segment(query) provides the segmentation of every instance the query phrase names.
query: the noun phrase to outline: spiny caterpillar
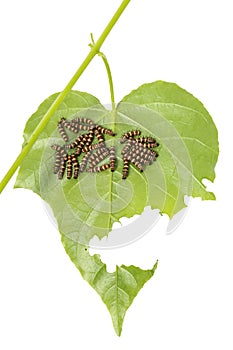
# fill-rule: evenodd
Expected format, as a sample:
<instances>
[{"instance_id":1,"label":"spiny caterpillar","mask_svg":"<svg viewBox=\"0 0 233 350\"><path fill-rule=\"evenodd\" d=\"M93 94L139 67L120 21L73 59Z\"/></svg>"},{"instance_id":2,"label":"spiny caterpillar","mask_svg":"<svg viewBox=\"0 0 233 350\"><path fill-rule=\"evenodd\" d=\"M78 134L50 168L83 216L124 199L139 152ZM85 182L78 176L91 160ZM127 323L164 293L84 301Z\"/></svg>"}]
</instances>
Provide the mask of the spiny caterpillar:
<instances>
[{"instance_id":1,"label":"spiny caterpillar","mask_svg":"<svg viewBox=\"0 0 233 350\"><path fill-rule=\"evenodd\" d=\"M133 130L131 131L130 131L124 134L122 137L120 142L122 143L126 142L127 139L130 139L134 137L135 136L137 136L141 134L141 131L139 130Z\"/></svg>"},{"instance_id":2,"label":"spiny caterpillar","mask_svg":"<svg viewBox=\"0 0 233 350\"><path fill-rule=\"evenodd\" d=\"M107 164L103 164L103 165L97 167L93 167L88 169L88 172L94 173L95 172L101 172L110 168L110 164L108 162Z\"/></svg>"},{"instance_id":3,"label":"spiny caterpillar","mask_svg":"<svg viewBox=\"0 0 233 350\"><path fill-rule=\"evenodd\" d=\"M104 140L105 142L103 135L99 132L100 131L96 129L94 130L95 136L96 136L99 143L104 143Z\"/></svg>"},{"instance_id":4,"label":"spiny caterpillar","mask_svg":"<svg viewBox=\"0 0 233 350\"><path fill-rule=\"evenodd\" d=\"M66 166L67 157L63 158L61 160L60 168L58 174L58 179L60 180L62 179L65 172Z\"/></svg>"},{"instance_id":5,"label":"spiny caterpillar","mask_svg":"<svg viewBox=\"0 0 233 350\"><path fill-rule=\"evenodd\" d=\"M64 126L65 127L64 123L65 121L64 117L63 119L62 117L61 121L58 122L58 130L62 137L65 142L68 142L68 137L66 133Z\"/></svg>"},{"instance_id":6,"label":"spiny caterpillar","mask_svg":"<svg viewBox=\"0 0 233 350\"><path fill-rule=\"evenodd\" d=\"M128 175L129 169L129 160L125 157L123 157L123 174L122 179L126 179Z\"/></svg>"},{"instance_id":7,"label":"spiny caterpillar","mask_svg":"<svg viewBox=\"0 0 233 350\"><path fill-rule=\"evenodd\" d=\"M112 172L115 170L116 157L115 154L115 149L116 148L112 147L110 149L110 168Z\"/></svg>"},{"instance_id":8,"label":"spiny caterpillar","mask_svg":"<svg viewBox=\"0 0 233 350\"><path fill-rule=\"evenodd\" d=\"M77 160L75 155L73 154L71 154L71 159L73 167L74 172L73 173L73 178L76 179L78 178L79 170L79 164Z\"/></svg>"},{"instance_id":9,"label":"spiny caterpillar","mask_svg":"<svg viewBox=\"0 0 233 350\"><path fill-rule=\"evenodd\" d=\"M67 169L67 179L71 179L72 175L72 164L71 155L68 155L67 158L67 163L66 161Z\"/></svg>"},{"instance_id":10,"label":"spiny caterpillar","mask_svg":"<svg viewBox=\"0 0 233 350\"><path fill-rule=\"evenodd\" d=\"M112 130L105 128L101 127L103 126L97 125L95 126L96 130L98 130L101 134L105 133L103 134L107 134L111 136L115 136L115 134Z\"/></svg>"},{"instance_id":11,"label":"spiny caterpillar","mask_svg":"<svg viewBox=\"0 0 233 350\"><path fill-rule=\"evenodd\" d=\"M84 172L85 169L87 165L89 157L91 156L91 152L89 150L84 156L80 165L80 172Z\"/></svg>"}]
</instances>

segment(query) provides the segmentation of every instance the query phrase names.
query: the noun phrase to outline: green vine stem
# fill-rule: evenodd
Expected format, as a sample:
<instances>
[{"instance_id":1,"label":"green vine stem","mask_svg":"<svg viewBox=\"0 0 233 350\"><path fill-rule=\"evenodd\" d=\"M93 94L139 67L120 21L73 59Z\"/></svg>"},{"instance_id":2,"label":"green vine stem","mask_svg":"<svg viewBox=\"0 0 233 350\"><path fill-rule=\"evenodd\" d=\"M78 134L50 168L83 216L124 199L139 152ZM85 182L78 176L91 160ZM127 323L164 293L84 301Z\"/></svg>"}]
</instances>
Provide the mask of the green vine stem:
<instances>
[{"instance_id":1,"label":"green vine stem","mask_svg":"<svg viewBox=\"0 0 233 350\"><path fill-rule=\"evenodd\" d=\"M115 112L116 109L115 104L114 90L113 83L112 75L111 71L110 66L106 57L104 53L99 51L98 54L102 59L105 65L105 66L107 73L109 84L110 90L110 94L112 107L112 111ZM95 44L94 38L92 33L90 34L91 38L91 44L88 45L92 48Z\"/></svg>"},{"instance_id":2,"label":"green vine stem","mask_svg":"<svg viewBox=\"0 0 233 350\"><path fill-rule=\"evenodd\" d=\"M97 54L99 54L102 45L123 12L131 0L123 0L121 4L109 22L97 41L91 48L91 50L64 89L58 96L46 113L32 134L26 145L23 148L21 152L16 159L2 180L0 184L0 194L14 174L21 163L28 153L42 131L56 110L77 81L95 56ZM105 63L108 73L111 77L111 74L107 60L106 59ZM112 104L114 100L113 86L111 84L111 92ZM114 107L115 109L115 102Z\"/></svg>"}]
</instances>

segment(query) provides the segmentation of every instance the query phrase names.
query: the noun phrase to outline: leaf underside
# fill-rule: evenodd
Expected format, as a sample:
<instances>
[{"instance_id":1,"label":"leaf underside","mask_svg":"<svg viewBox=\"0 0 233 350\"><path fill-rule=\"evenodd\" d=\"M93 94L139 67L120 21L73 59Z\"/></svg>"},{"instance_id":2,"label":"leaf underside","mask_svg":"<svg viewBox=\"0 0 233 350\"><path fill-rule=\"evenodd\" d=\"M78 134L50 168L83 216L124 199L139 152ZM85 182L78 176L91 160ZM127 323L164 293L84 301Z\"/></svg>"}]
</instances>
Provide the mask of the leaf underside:
<instances>
[{"instance_id":1,"label":"leaf underside","mask_svg":"<svg viewBox=\"0 0 233 350\"><path fill-rule=\"evenodd\" d=\"M202 181L206 179L213 181L215 177L214 169L219 154L217 131L212 119L200 101L175 84L159 81L143 85L129 94L119 103L115 114L107 109L93 96L87 93L75 91L69 93L41 134L20 167L15 186L30 189L41 196L52 208L67 253L85 278L100 295L110 311L116 333L120 334L125 312L142 286L153 274L156 266L151 270L145 271L132 266L119 266L113 274L106 273L106 267L97 256L91 257L83 245L87 246L94 235L100 239L108 235L114 223L119 221L122 217L131 217L136 214L141 214L146 206L157 209L171 217L185 207L184 196L200 197L204 200L215 199L214 193L208 192ZM116 132L116 137L105 136L107 148L114 145L117 151L117 168L113 173L108 170L98 174L82 173L77 180L64 178L60 182L53 173L54 153L50 146L54 144L64 145L57 128L57 123L63 117L69 120L79 116L90 118L95 122ZM122 171L123 165L121 151L124 146L119 141L124 132L140 129L143 136L154 137L159 143L158 151L159 155L158 160L141 172L134 166L130 166L129 177L122 181ZM58 95L54 94L44 101L29 119L24 130L24 143L26 143L43 116ZM72 142L78 135L69 133Z\"/></svg>"}]
</instances>

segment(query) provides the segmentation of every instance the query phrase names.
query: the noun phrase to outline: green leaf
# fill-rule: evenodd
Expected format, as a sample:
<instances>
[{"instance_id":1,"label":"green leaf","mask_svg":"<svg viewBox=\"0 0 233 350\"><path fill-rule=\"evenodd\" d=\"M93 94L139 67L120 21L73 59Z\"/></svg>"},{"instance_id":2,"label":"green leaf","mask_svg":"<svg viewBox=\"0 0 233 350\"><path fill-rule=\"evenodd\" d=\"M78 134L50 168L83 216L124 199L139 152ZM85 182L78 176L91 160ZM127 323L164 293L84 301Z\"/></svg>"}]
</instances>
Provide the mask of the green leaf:
<instances>
[{"instance_id":1,"label":"green leaf","mask_svg":"<svg viewBox=\"0 0 233 350\"><path fill-rule=\"evenodd\" d=\"M208 192L202 182L204 178L213 181L215 177L214 169L219 152L217 131L212 119L200 101L175 84L158 81L150 84L146 84L133 91L120 102L116 112L111 112L100 104L99 100L89 94L77 91L70 92L55 113L21 165L15 186L31 189L50 205L57 221L59 230L62 234L62 240L68 254L85 278L100 295L110 311L116 332L120 334L125 313L140 289L153 274L156 266L151 270L144 271L136 267L119 266L113 274L107 273L106 268L97 255L90 257L85 247L95 235L101 239L111 231L112 225L123 217L131 217L136 214L141 214L146 206L157 209L171 217L185 207L184 196L200 197L204 200L215 199L214 193ZM90 118L95 122L116 132L116 137L105 136L107 148L114 144L117 150L117 167L115 172L107 171L95 174L82 173L77 180L64 178L60 182L53 173L54 153L50 146L54 144L64 144L57 130L57 122L63 117L70 119L78 116ZM127 131L140 129L142 135L156 138L160 145L158 149L159 156L157 161L147 166L143 174L131 164L128 178L122 181L122 170L123 166L121 152L124 145L120 143L121 135ZM53 102L57 93L43 102L27 122L24 133L24 144L27 142L38 123ZM78 136L68 133L71 140Z\"/></svg>"},{"instance_id":2,"label":"green leaf","mask_svg":"<svg viewBox=\"0 0 233 350\"><path fill-rule=\"evenodd\" d=\"M116 271L112 273L107 272L106 267L100 259L99 255L90 256L87 249L83 246L76 243L69 239L64 235L62 235L62 241L66 251L72 261L79 270L83 277L96 291L106 305L111 315L114 328L117 335L120 336L121 334L124 317L127 310L140 290L149 279L153 276L154 272L157 267L157 262L151 270L143 270L137 267L121 265L120 267L116 265Z\"/></svg>"}]
</instances>

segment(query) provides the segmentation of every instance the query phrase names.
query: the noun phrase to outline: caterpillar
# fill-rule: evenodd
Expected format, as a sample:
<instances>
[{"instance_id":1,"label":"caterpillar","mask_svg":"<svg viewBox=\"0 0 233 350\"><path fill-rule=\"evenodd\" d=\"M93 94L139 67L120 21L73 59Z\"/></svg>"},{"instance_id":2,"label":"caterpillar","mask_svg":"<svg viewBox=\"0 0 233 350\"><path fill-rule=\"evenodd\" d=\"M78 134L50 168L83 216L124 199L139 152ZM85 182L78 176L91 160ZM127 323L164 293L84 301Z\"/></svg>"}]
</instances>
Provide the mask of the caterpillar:
<instances>
[{"instance_id":1,"label":"caterpillar","mask_svg":"<svg viewBox=\"0 0 233 350\"><path fill-rule=\"evenodd\" d=\"M150 143L142 143L140 144L144 146L142 147L151 148L159 146L158 145L156 142L152 143L148 142Z\"/></svg>"},{"instance_id":2,"label":"caterpillar","mask_svg":"<svg viewBox=\"0 0 233 350\"><path fill-rule=\"evenodd\" d=\"M89 125L87 125L79 124L79 130L83 131L92 130L92 127L91 129Z\"/></svg>"},{"instance_id":3,"label":"caterpillar","mask_svg":"<svg viewBox=\"0 0 233 350\"><path fill-rule=\"evenodd\" d=\"M105 142L103 135L96 129L94 129L94 133L97 138L98 142L100 143Z\"/></svg>"},{"instance_id":4,"label":"caterpillar","mask_svg":"<svg viewBox=\"0 0 233 350\"><path fill-rule=\"evenodd\" d=\"M93 121L90 119L83 117L78 117L72 120L73 121L79 124L87 124L94 125Z\"/></svg>"},{"instance_id":5,"label":"caterpillar","mask_svg":"<svg viewBox=\"0 0 233 350\"><path fill-rule=\"evenodd\" d=\"M66 165L67 157L63 158L62 157L60 168L58 174L58 178L60 181L63 177L66 167Z\"/></svg>"},{"instance_id":6,"label":"caterpillar","mask_svg":"<svg viewBox=\"0 0 233 350\"><path fill-rule=\"evenodd\" d=\"M76 154L71 154L71 160L73 167L74 172L73 173L73 178L76 179L78 178L79 170L79 164L75 155Z\"/></svg>"},{"instance_id":7,"label":"caterpillar","mask_svg":"<svg viewBox=\"0 0 233 350\"><path fill-rule=\"evenodd\" d=\"M64 124L65 127L69 130L75 133L78 133L79 129L79 125L76 123L72 121L65 121Z\"/></svg>"},{"instance_id":8,"label":"caterpillar","mask_svg":"<svg viewBox=\"0 0 233 350\"><path fill-rule=\"evenodd\" d=\"M116 148L112 147L110 149L110 166L112 173L115 169L115 160L116 162L115 155L115 149Z\"/></svg>"},{"instance_id":9,"label":"caterpillar","mask_svg":"<svg viewBox=\"0 0 233 350\"><path fill-rule=\"evenodd\" d=\"M67 158L66 166L67 168L67 179L71 179L72 175L72 164L71 155L68 155Z\"/></svg>"},{"instance_id":10,"label":"caterpillar","mask_svg":"<svg viewBox=\"0 0 233 350\"><path fill-rule=\"evenodd\" d=\"M156 143L158 145L155 139L151 137L141 137L136 139L135 138L136 142L141 143Z\"/></svg>"},{"instance_id":11,"label":"caterpillar","mask_svg":"<svg viewBox=\"0 0 233 350\"><path fill-rule=\"evenodd\" d=\"M139 130L133 130L131 131L130 131L124 134L123 135L120 142L123 143L128 139L129 139L135 136L139 136L141 133L141 131Z\"/></svg>"},{"instance_id":12,"label":"caterpillar","mask_svg":"<svg viewBox=\"0 0 233 350\"><path fill-rule=\"evenodd\" d=\"M83 158L81 163L80 166L80 172L83 172L85 169L87 165L87 163L88 162L90 155L91 157L91 153L92 152L88 151Z\"/></svg>"},{"instance_id":13,"label":"caterpillar","mask_svg":"<svg viewBox=\"0 0 233 350\"><path fill-rule=\"evenodd\" d=\"M64 128L65 118L62 118L58 123L58 130L61 136L65 142L68 142L68 137Z\"/></svg>"},{"instance_id":14,"label":"caterpillar","mask_svg":"<svg viewBox=\"0 0 233 350\"><path fill-rule=\"evenodd\" d=\"M97 130L102 134L107 134L111 136L115 136L115 133L110 129L105 128L99 125L95 125L95 129Z\"/></svg>"},{"instance_id":15,"label":"caterpillar","mask_svg":"<svg viewBox=\"0 0 233 350\"><path fill-rule=\"evenodd\" d=\"M108 163L106 164L104 164L100 166L96 167L92 167L88 169L88 172L92 172L90 173L96 172L100 172L106 170L110 168L110 164Z\"/></svg>"},{"instance_id":16,"label":"caterpillar","mask_svg":"<svg viewBox=\"0 0 233 350\"><path fill-rule=\"evenodd\" d=\"M66 120L63 122L64 126L69 130L75 133L77 133L80 131L85 131L89 130L94 127L94 126L93 122L89 119L85 118L75 118L70 121L66 121ZM89 125L84 125L87 124Z\"/></svg>"},{"instance_id":17,"label":"caterpillar","mask_svg":"<svg viewBox=\"0 0 233 350\"><path fill-rule=\"evenodd\" d=\"M129 171L129 161L125 156L123 159L123 174L122 179L126 179L128 175Z\"/></svg>"},{"instance_id":18,"label":"caterpillar","mask_svg":"<svg viewBox=\"0 0 233 350\"><path fill-rule=\"evenodd\" d=\"M62 179L63 176L66 168L67 155L63 147L55 144L51 146L52 149L56 151L55 157L54 174L57 174L58 172L58 178L61 179Z\"/></svg>"},{"instance_id":19,"label":"caterpillar","mask_svg":"<svg viewBox=\"0 0 233 350\"><path fill-rule=\"evenodd\" d=\"M82 150L83 153L88 152L92 150L98 149L99 148L104 147L104 145L101 141L101 143L93 144L95 145L85 146L83 147Z\"/></svg>"},{"instance_id":20,"label":"caterpillar","mask_svg":"<svg viewBox=\"0 0 233 350\"><path fill-rule=\"evenodd\" d=\"M63 147L59 145L54 144L54 145L51 146L52 149L56 151L60 152L61 156L61 157L65 158L67 154L66 153Z\"/></svg>"},{"instance_id":21,"label":"caterpillar","mask_svg":"<svg viewBox=\"0 0 233 350\"><path fill-rule=\"evenodd\" d=\"M54 173L55 174L57 174L59 170L61 165L61 161L62 159L60 151L56 151L55 158Z\"/></svg>"}]
</instances>

